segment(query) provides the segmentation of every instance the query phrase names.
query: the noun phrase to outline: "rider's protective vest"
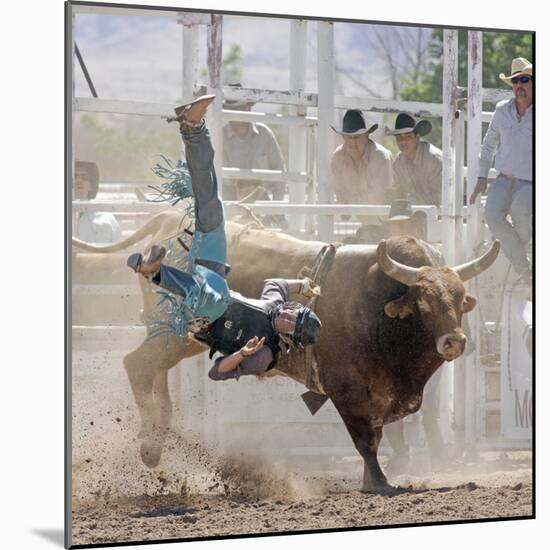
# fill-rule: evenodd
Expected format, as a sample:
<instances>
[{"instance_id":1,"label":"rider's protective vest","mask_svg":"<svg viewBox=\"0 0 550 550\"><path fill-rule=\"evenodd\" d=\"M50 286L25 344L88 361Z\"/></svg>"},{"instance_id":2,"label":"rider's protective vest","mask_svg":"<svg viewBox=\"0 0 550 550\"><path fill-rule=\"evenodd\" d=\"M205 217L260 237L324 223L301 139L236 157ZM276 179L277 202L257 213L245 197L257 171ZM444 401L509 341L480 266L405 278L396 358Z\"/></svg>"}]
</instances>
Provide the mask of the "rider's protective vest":
<instances>
[{"instance_id":1,"label":"rider's protective vest","mask_svg":"<svg viewBox=\"0 0 550 550\"><path fill-rule=\"evenodd\" d=\"M273 301L250 299L231 293L231 301L226 311L215 322L211 324L206 334L201 334L198 338L206 342L210 348L210 358L218 351L225 355L233 354L242 348L249 340L255 336L259 338L265 337L264 345L270 348L273 354L273 360L269 365L268 370L275 366L280 351L279 344L279 336L274 330L272 321L281 304Z\"/></svg>"}]
</instances>

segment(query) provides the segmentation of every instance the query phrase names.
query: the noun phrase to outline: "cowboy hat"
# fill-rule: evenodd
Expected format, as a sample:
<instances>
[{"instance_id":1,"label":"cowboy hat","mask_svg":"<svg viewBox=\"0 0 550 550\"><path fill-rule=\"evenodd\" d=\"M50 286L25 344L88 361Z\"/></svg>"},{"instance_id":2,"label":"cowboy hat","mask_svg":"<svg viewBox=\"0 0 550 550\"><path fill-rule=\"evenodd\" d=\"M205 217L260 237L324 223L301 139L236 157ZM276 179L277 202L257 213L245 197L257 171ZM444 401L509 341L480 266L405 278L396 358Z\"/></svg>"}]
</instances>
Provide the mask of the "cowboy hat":
<instances>
[{"instance_id":1,"label":"cowboy hat","mask_svg":"<svg viewBox=\"0 0 550 550\"><path fill-rule=\"evenodd\" d=\"M399 221L409 219L413 216L413 212L410 200L402 199L398 199L391 202L389 215L386 221Z\"/></svg>"},{"instance_id":2,"label":"cowboy hat","mask_svg":"<svg viewBox=\"0 0 550 550\"><path fill-rule=\"evenodd\" d=\"M385 238L393 235L402 234L402 230L398 227L391 228L389 224L393 222L397 222L409 220L413 224L407 227L406 231L423 240L427 239L427 216L425 212L420 210L413 212L411 202L406 199L398 199L391 202L389 217L381 222L385 232Z\"/></svg>"},{"instance_id":3,"label":"cowboy hat","mask_svg":"<svg viewBox=\"0 0 550 550\"><path fill-rule=\"evenodd\" d=\"M342 125L342 130L337 129L331 125L331 127L337 134L352 136L352 135L369 134L373 132L378 128L378 124L373 124L370 128L366 128L365 120L361 111L357 110L347 110L343 118Z\"/></svg>"},{"instance_id":4,"label":"cowboy hat","mask_svg":"<svg viewBox=\"0 0 550 550\"><path fill-rule=\"evenodd\" d=\"M225 99L223 105L223 109L234 110L247 110L252 107L256 103L254 101L239 99L235 100ZM243 89L241 83L237 83L233 84L229 84L228 86L237 90Z\"/></svg>"},{"instance_id":5,"label":"cowboy hat","mask_svg":"<svg viewBox=\"0 0 550 550\"><path fill-rule=\"evenodd\" d=\"M430 133L432 129L432 125L430 121L424 119L416 122L413 116L407 113L402 112L396 117L395 126L395 130L386 129L386 134L395 136L397 135L414 132L422 137Z\"/></svg>"},{"instance_id":6,"label":"cowboy hat","mask_svg":"<svg viewBox=\"0 0 550 550\"><path fill-rule=\"evenodd\" d=\"M499 78L503 81L510 86L512 86L512 78L524 75L532 76L532 63L526 59L522 57L514 58L511 64L511 75L507 76L503 73L499 73Z\"/></svg>"}]
</instances>

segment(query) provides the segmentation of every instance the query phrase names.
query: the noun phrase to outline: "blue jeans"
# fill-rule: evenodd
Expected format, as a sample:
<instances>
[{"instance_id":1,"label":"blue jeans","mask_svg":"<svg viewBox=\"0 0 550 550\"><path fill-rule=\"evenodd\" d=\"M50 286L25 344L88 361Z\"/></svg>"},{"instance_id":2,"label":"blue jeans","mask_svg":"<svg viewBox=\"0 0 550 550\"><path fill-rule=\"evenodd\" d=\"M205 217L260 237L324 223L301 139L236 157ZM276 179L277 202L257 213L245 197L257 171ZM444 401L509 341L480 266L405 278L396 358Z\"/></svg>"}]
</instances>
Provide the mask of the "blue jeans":
<instances>
[{"instance_id":1,"label":"blue jeans","mask_svg":"<svg viewBox=\"0 0 550 550\"><path fill-rule=\"evenodd\" d=\"M500 240L502 251L511 263L517 273L522 273L531 267L527 257L527 246L531 238L532 230L532 182L525 180L513 180L500 173L490 187L487 198L485 213L487 223L493 235ZM510 215L511 221L506 217Z\"/></svg>"},{"instance_id":2,"label":"blue jeans","mask_svg":"<svg viewBox=\"0 0 550 550\"><path fill-rule=\"evenodd\" d=\"M223 205L219 196L217 178L215 173L213 161L214 157L214 151L212 146L208 129L204 125L196 130L191 128L181 131L182 138L184 143L186 160L190 174L195 204L195 213L196 217L195 228L203 233L209 233L224 223Z\"/></svg>"},{"instance_id":3,"label":"blue jeans","mask_svg":"<svg viewBox=\"0 0 550 550\"><path fill-rule=\"evenodd\" d=\"M211 144L209 132L204 125L197 129L188 128L181 132L185 147L186 160L190 174L194 198L195 218L195 229L189 253L189 263L192 268L189 274L170 266L162 265L159 273L153 278L153 282L165 289L184 298L191 317L207 317L211 323L226 311L229 298L229 291L225 278L226 273L222 270L212 270L200 265L195 265L195 260L206 260L225 265L227 261L227 247L225 234L223 205L218 194L218 185L213 163L214 151Z\"/></svg>"}]
</instances>

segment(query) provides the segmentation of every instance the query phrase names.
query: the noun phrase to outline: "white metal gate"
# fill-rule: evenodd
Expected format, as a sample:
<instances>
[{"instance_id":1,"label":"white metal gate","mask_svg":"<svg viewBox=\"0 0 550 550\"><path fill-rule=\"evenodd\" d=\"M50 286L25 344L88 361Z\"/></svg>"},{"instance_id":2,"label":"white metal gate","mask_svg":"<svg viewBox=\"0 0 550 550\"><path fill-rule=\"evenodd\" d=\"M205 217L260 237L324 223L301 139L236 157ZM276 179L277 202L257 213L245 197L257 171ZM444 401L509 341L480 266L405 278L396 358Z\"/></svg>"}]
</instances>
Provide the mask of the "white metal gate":
<instances>
[{"instance_id":1,"label":"white metal gate","mask_svg":"<svg viewBox=\"0 0 550 550\"><path fill-rule=\"evenodd\" d=\"M185 53L182 71L182 93L184 100L191 99L198 85L198 25L207 25L207 91L218 96L208 120L216 150L221 150L221 127L228 120L259 121L283 125L289 129L290 153L287 172L259 170L240 170L219 166L221 155L217 155L217 171L227 178L277 179L289 183L289 201L284 203L250 204L250 208L260 213L291 213L290 231L301 235L305 228L306 215L316 218L318 238L328 241L334 240L334 216L350 212L386 216L390 206L334 205L330 160L334 147L334 136L330 129L336 109L354 108L377 113L391 113L406 110L417 115L439 117L443 119L443 204L439 213L435 207L417 206L427 212L429 223L429 241L442 241L445 258L451 265L469 258L484 235L480 206L462 207L464 191L469 196L477 178L477 159L481 141L482 121L487 121L492 113L482 113L482 102L510 96L503 91L482 89L482 32L469 31L469 45L467 102L462 99L463 90L457 86L458 30L444 30L444 65L443 104L381 100L359 97L337 96L334 91L334 48L333 23L324 21L289 20L291 49L289 89L285 92L259 89L237 89L222 86L220 76L223 24L223 16L172 12L182 27L182 47ZM483 446L487 439L480 412L491 407L480 388L486 383L487 374L495 366L482 367L478 352L445 369L441 384L444 389L441 410L445 435L450 442L457 437L463 445ZM261 390L263 400L284 401L288 406L277 422L325 423L338 421L336 415L327 409L312 420L300 401L298 408L287 403L288 391L299 393L289 381L259 383L245 380L222 387L205 381L205 361L201 356L191 378L187 370L184 384L195 383L210 422L218 414L216 433L221 435L220 422L238 423L236 401L246 403ZM79 98L71 94L70 122L76 111L105 112L157 117L171 112L176 105L129 101ZM306 36L307 25L317 24L318 94L305 91ZM222 111L222 98L239 99L290 106L288 115ZM116 212L142 211L152 212L165 207L133 200L125 202L100 201L72 203L72 213L87 209L110 210ZM72 5L73 16L86 13L112 13L113 8ZM476 314L472 323L473 338L479 342L483 328ZM214 413L211 407L220 401L228 406L226 413ZM306 186L313 183L317 197L307 202ZM465 146L467 157L467 184L464 190L464 165L462 161ZM530 446L530 437L515 442L521 446ZM243 421L249 418L250 407L243 407ZM317 108L317 116L307 116L307 108ZM135 14L159 15L135 8ZM468 124L468 139L466 145L464 127ZM86 328L76 328L77 334L85 334ZM72 164L68 168L69 182L72 178ZM96 327L89 330L89 334L98 333Z\"/></svg>"}]
</instances>

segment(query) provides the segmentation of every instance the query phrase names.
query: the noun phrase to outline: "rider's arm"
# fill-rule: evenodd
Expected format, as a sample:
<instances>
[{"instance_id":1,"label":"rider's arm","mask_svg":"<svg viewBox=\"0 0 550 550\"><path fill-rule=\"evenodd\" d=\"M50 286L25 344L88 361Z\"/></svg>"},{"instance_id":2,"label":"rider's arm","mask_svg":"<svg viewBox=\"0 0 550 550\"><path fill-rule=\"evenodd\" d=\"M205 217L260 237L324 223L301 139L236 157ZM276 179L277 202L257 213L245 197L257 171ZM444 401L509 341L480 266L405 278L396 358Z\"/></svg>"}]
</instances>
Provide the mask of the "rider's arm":
<instances>
[{"instance_id":1,"label":"rider's arm","mask_svg":"<svg viewBox=\"0 0 550 550\"><path fill-rule=\"evenodd\" d=\"M290 279L292 280L287 280L287 282L290 294L300 294L302 290L303 282L303 280L299 279Z\"/></svg>"},{"instance_id":2,"label":"rider's arm","mask_svg":"<svg viewBox=\"0 0 550 550\"><path fill-rule=\"evenodd\" d=\"M314 285L307 279L267 279L265 283L261 298L279 303L283 303L289 301L292 294L296 295L301 294L307 297L311 297L309 293L312 287L316 287L318 285Z\"/></svg>"},{"instance_id":3,"label":"rider's arm","mask_svg":"<svg viewBox=\"0 0 550 550\"><path fill-rule=\"evenodd\" d=\"M233 359L235 355L240 355L239 352L231 355L217 358L208 375L212 380L223 380L233 378L238 378L240 375L253 374L257 375L262 374L266 371L273 360L273 353L269 347L264 346L257 352L247 357L240 357ZM228 365L230 361L235 361L235 365L232 370L227 370L220 373L220 367L225 360L225 368L229 369Z\"/></svg>"}]
</instances>

